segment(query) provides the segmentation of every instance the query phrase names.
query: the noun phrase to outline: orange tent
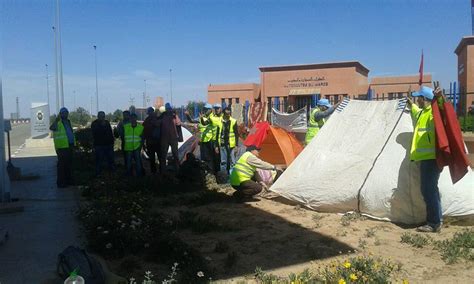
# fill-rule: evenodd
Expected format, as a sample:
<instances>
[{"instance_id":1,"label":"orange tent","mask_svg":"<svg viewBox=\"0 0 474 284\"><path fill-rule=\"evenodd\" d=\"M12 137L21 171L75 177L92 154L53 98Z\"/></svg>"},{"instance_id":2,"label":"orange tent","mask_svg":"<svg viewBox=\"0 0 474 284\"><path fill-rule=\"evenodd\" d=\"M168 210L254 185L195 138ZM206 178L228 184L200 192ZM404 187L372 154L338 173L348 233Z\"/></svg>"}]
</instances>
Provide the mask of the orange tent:
<instances>
[{"instance_id":1,"label":"orange tent","mask_svg":"<svg viewBox=\"0 0 474 284\"><path fill-rule=\"evenodd\" d=\"M301 144L294 136L283 129L271 125L267 122L259 122L253 127L244 143L247 146L254 144L262 149L260 153L260 158L265 161L273 164L289 166L291 163L299 154L303 150L303 146Z\"/></svg>"}]
</instances>

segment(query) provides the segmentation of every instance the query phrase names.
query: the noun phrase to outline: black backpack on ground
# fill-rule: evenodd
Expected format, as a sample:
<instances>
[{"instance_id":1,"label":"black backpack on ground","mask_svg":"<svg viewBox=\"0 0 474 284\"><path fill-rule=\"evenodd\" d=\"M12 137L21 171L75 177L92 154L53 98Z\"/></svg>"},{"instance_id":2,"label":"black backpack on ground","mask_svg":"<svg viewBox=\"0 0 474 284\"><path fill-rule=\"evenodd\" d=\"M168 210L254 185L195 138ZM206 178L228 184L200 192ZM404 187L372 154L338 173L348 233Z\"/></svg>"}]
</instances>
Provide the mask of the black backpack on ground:
<instances>
[{"instance_id":1,"label":"black backpack on ground","mask_svg":"<svg viewBox=\"0 0 474 284\"><path fill-rule=\"evenodd\" d=\"M58 255L57 271L61 278L64 280L69 277L70 273L75 270L77 271L77 274L84 278L86 284L101 284L105 283L105 275L100 262L93 257L86 253L86 251L82 249L72 246L68 246L63 252Z\"/></svg>"}]
</instances>

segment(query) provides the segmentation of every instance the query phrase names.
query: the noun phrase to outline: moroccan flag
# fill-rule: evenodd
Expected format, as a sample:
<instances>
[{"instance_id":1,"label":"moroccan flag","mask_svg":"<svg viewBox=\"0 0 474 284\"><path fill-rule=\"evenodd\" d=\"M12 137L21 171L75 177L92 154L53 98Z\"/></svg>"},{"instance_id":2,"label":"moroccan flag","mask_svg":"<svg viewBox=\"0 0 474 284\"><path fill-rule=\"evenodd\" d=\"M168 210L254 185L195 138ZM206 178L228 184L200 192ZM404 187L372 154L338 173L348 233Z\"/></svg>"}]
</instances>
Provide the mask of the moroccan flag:
<instances>
[{"instance_id":1,"label":"moroccan flag","mask_svg":"<svg viewBox=\"0 0 474 284\"><path fill-rule=\"evenodd\" d=\"M424 60L423 51L422 49L421 60L419 70L420 77L419 78L419 84L421 87L423 80L423 66L424 62L423 62Z\"/></svg>"},{"instance_id":2,"label":"moroccan flag","mask_svg":"<svg viewBox=\"0 0 474 284\"><path fill-rule=\"evenodd\" d=\"M267 122L256 122L250 131L247 137L244 142L245 147L246 146L255 145L255 146L260 147L265 139L270 128L270 124Z\"/></svg>"}]
</instances>

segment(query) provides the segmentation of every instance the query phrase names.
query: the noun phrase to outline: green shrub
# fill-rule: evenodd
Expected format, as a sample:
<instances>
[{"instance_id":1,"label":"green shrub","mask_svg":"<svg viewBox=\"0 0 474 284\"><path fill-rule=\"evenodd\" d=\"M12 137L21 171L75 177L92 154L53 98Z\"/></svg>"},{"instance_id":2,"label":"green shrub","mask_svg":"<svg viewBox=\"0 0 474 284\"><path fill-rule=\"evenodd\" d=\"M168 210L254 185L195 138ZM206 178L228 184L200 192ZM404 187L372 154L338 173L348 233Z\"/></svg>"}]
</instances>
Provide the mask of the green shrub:
<instances>
[{"instance_id":1,"label":"green shrub","mask_svg":"<svg viewBox=\"0 0 474 284\"><path fill-rule=\"evenodd\" d=\"M451 264L457 262L461 258L470 261L474 261L474 230L466 230L455 233L452 239L442 240L444 241L438 241L434 243L435 247L440 253L442 258L446 263Z\"/></svg>"},{"instance_id":2,"label":"green shrub","mask_svg":"<svg viewBox=\"0 0 474 284\"><path fill-rule=\"evenodd\" d=\"M407 233L403 233L401 237L401 243L406 243L411 245L414 247L418 248L422 248L427 245L431 243L432 239L429 237L424 236L419 234L414 234L406 232Z\"/></svg>"}]
</instances>

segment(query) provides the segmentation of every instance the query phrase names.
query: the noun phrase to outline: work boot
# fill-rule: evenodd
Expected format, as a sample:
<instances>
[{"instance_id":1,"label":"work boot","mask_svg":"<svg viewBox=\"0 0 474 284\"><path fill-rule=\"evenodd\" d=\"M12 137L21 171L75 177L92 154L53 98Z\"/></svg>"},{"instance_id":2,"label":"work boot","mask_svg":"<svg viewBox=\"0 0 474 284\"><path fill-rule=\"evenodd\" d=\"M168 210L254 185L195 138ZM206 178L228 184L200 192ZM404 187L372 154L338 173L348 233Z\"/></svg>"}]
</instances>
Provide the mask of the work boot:
<instances>
[{"instance_id":1,"label":"work boot","mask_svg":"<svg viewBox=\"0 0 474 284\"><path fill-rule=\"evenodd\" d=\"M428 232L437 233L441 231L441 225L434 227L430 225L426 224L426 225L421 226L416 229L419 232Z\"/></svg>"}]
</instances>

